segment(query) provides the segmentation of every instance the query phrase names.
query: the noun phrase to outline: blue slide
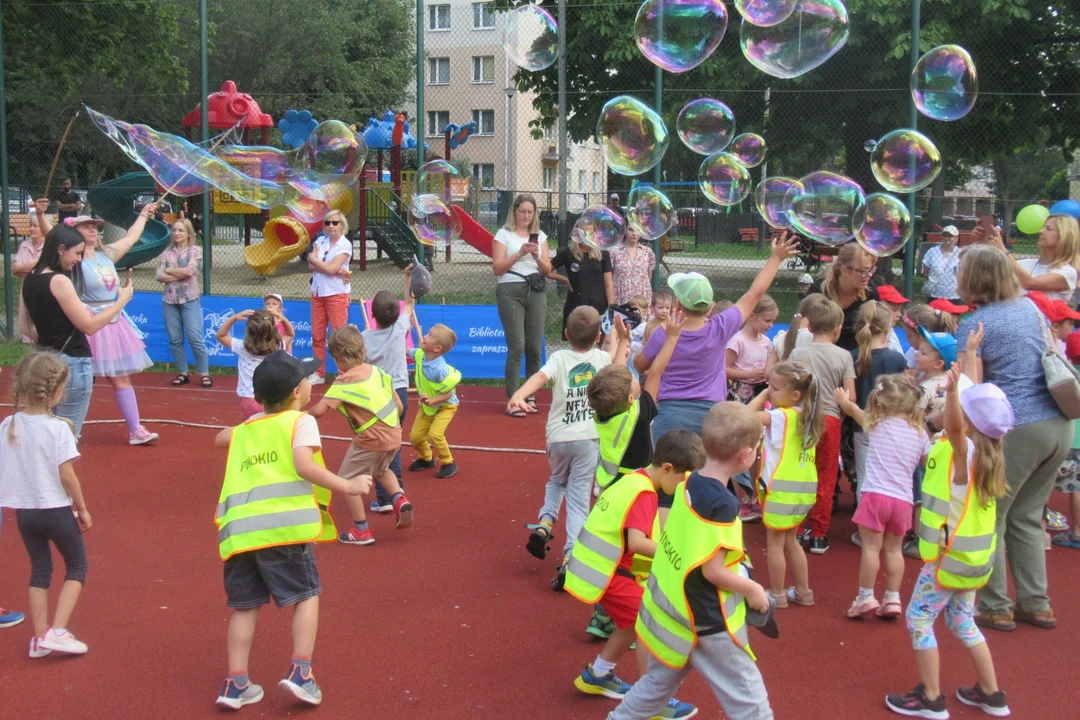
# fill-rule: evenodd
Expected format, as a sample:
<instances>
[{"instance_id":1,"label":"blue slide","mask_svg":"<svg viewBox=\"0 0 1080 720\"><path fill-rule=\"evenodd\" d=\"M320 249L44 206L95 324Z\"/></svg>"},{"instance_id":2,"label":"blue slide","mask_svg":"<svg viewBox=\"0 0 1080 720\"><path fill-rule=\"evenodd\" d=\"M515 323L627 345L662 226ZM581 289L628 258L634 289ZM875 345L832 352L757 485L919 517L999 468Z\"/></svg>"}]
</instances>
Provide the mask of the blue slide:
<instances>
[{"instance_id":1,"label":"blue slide","mask_svg":"<svg viewBox=\"0 0 1080 720\"><path fill-rule=\"evenodd\" d=\"M96 214L109 223L126 230L134 223L138 216L133 204L137 195L156 195L157 186L152 177L146 172L132 172L101 184L88 191L88 202ZM170 238L170 228L156 219L149 219L141 237L116 265L121 270L153 260L159 256L167 246Z\"/></svg>"}]
</instances>

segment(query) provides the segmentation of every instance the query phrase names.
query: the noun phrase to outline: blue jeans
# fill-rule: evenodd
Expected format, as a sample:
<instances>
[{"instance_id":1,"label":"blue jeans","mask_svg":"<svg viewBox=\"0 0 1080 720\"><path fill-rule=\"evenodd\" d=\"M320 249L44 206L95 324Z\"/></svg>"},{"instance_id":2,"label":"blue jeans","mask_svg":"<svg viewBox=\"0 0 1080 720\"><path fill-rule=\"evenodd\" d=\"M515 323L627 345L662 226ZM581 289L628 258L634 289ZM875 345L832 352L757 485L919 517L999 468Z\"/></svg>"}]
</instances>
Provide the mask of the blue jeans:
<instances>
[{"instance_id":1,"label":"blue jeans","mask_svg":"<svg viewBox=\"0 0 1080 720\"><path fill-rule=\"evenodd\" d=\"M65 355L61 355L62 360L69 366L70 376L65 391L63 400L55 407L55 414L72 422L74 426L74 432L77 442L81 435L81 430L88 411L94 382L91 358L76 358Z\"/></svg>"},{"instance_id":2,"label":"blue jeans","mask_svg":"<svg viewBox=\"0 0 1080 720\"><path fill-rule=\"evenodd\" d=\"M208 354L205 346L203 317L200 300L196 299L179 305L163 303L163 316L171 350L179 373L187 375L188 366L184 344L185 334L191 347L195 360L196 372L201 375L208 374Z\"/></svg>"},{"instance_id":3,"label":"blue jeans","mask_svg":"<svg viewBox=\"0 0 1080 720\"><path fill-rule=\"evenodd\" d=\"M406 419L408 404L408 388L398 388L394 390L401 401L403 410L399 419L399 426L404 428ZM402 478L401 461L401 450L400 446L389 468L396 476L403 491L404 487ZM382 485L377 482L375 483L377 500L380 505L391 505L391 499L389 495Z\"/></svg>"}]
</instances>

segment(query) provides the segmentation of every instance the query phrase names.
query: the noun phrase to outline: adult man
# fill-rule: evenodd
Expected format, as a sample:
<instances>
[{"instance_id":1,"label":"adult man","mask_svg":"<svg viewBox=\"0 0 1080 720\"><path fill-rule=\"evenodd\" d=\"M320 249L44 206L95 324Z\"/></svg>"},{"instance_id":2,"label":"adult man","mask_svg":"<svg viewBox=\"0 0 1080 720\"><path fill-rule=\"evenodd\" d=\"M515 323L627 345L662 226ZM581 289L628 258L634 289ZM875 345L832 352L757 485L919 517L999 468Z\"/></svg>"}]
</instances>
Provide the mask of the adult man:
<instances>
[{"instance_id":1,"label":"adult man","mask_svg":"<svg viewBox=\"0 0 1080 720\"><path fill-rule=\"evenodd\" d=\"M71 178L64 178L61 182L61 187L55 194L53 199L56 203L60 222L63 222L67 218L76 216L80 214L83 206L80 196L72 190L72 182Z\"/></svg>"}]
</instances>

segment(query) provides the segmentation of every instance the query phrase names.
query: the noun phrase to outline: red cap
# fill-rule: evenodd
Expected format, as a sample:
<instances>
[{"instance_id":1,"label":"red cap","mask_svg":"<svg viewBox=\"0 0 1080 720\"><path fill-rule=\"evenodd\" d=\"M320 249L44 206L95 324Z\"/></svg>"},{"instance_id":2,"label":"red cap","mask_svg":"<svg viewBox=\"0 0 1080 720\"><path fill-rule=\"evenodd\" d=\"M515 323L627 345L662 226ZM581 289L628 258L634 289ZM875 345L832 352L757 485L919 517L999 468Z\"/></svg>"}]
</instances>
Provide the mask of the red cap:
<instances>
[{"instance_id":1,"label":"red cap","mask_svg":"<svg viewBox=\"0 0 1080 720\"><path fill-rule=\"evenodd\" d=\"M1032 301L1049 320L1053 314L1053 302L1045 295L1037 290L1026 294L1027 298Z\"/></svg>"},{"instance_id":2,"label":"red cap","mask_svg":"<svg viewBox=\"0 0 1080 720\"><path fill-rule=\"evenodd\" d=\"M937 299L929 303L930 308L953 315L961 315L968 312L971 308L967 305L957 305L946 299Z\"/></svg>"},{"instance_id":3,"label":"red cap","mask_svg":"<svg viewBox=\"0 0 1080 720\"><path fill-rule=\"evenodd\" d=\"M882 301L893 304L906 304L912 302L902 295L894 286L888 285L884 285L877 288L878 298Z\"/></svg>"},{"instance_id":4,"label":"red cap","mask_svg":"<svg viewBox=\"0 0 1080 720\"><path fill-rule=\"evenodd\" d=\"M1066 340L1066 357L1072 362L1076 363L1080 358L1080 332L1075 332L1070 334Z\"/></svg>"},{"instance_id":5,"label":"red cap","mask_svg":"<svg viewBox=\"0 0 1080 720\"><path fill-rule=\"evenodd\" d=\"M1072 310L1066 302L1061 300L1056 300L1052 302L1051 307L1053 314L1050 318L1051 322L1054 323L1067 319L1080 320L1080 313Z\"/></svg>"}]
</instances>

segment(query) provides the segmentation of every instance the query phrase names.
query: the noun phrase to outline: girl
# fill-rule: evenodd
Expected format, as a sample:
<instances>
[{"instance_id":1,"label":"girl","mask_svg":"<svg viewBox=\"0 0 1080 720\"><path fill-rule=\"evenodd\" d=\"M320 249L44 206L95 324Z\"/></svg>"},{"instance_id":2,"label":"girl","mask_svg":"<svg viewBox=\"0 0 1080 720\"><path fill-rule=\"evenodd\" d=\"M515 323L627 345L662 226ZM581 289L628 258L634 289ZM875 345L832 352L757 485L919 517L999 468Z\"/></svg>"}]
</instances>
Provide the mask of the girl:
<instances>
[{"instance_id":1,"label":"girl","mask_svg":"<svg viewBox=\"0 0 1080 720\"><path fill-rule=\"evenodd\" d=\"M810 296L806 296L800 302L797 313L793 317L788 329L779 331L773 339L773 345L766 366L766 374L771 373L772 368L779 362L787 359L795 348L807 345L813 342L813 335L808 328L808 322L806 318L806 311L810 304L807 301Z\"/></svg>"},{"instance_id":2,"label":"girl","mask_svg":"<svg viewBox=\"0 0 1080 720\"><path fill-rule=\"evenodd\" d=\"M247 310L234 315L222 324L216 334L217 341L235 353L238 360L238 371L237 394L240 398L240 410L243 421L263 411L262 407L255 399L252 382L254 371L266 356L282 347L282 339L277 329L275 320L268 312L257 310ZM231 336L230 330L237 321L246 321L245 336L242 342Z\"/></svg>"},{"instance_id":3,"label":"girl","mask_svg":"<svg viewBox=\"0 0 1080 720\"><path fill-rule=\"evenodd\" d=\"M766 429L762 450L761 494L767 541L767 556L771 593L779 608L787 607L789 602L805 606L814 605L813 594L809 587L806 556L797 536L797 529L815 502L817 489L816 446L824 432L825 421L816 377L801 363L785 361L777 365L770 374L768 388L748 405L758 413ZM796 584L785 590L786 565L790 561ZM772 404L773 410L763 411L766 399Z\"/></svg>"},{"instance_id":4,"label":"girl","mask_svg":"<svg viewBox=\"0 0 1080 720\"><path fill-rule=\"evenodd\" d=\"M201 386L208 389L214 385L209 372L209 362L204 337L204 328L199 277L202 260L202 249L196 244L197 236L191 222L183 217L171 224L169 245L160 257L155 279L165 284L162 310L170 346L178 373L170 383L177 387L189 384L188 364L184 342L186 336L195 360L196 371L201 377Z\"/></svg>"},{"instance_id":5,"label":"girl","mask_svg":"<svg viewBox=\"0 0 1080 720\"><path fill-rule=\"evenodd\" d=\"M728 343L726 350L726 362L730 399L746 404L766 388L767 382L766 367L769 355L772 351L773 344L766 335L776 321L778 310L776 302L767 294L762 296L741 329Z\"/></svg>"},{"instance_id":6,"label":"girl","mask_svg":"<svg viewBox=\"0 0 1080 720\"><path fill-rule=\"evenodd\" d=\"M912 526L913 501L913 476L916 466L925 460L930 448L920 404L920 394L905 375L880 375L868 400L865 413L840 389L835 394L836 401L843 411L865 429L869 437L865 475L860 477L861 500L852 520L860 527L862 553L860 566L858 595L846 613L850 619L861 619L875 612L882 619L895 619L903 613L899 594L904 568L902 544L905 535ZM874 597L874 587L884 549L886 588L883 604Z\"/></svg>"},{"instance_id":7,"label":"girl","mask_svg":"<svg viewBox=\"0 0 1080 720\"><path fill-rule=\"evenodd\" d=\"M989 383L973 385L956 363L950 370L946 396L945 424L947 437L935 443L924 486L924 500L920 518L920 553L925 564L917 579L906 617L915 652L920 682L909 694L887 696L886 705L899 714L932 718L949 718L940 686L939 657L932 624L944 610L948 629L965 644L975 669L978 682L972 687L958 687L957 699L998 718L1009 715L1005 692L999 689L989 649L974 619L975 592L985 585L991 573L996 542L995 530L996 500L1006 494L1005 462L1003 437L1014 427L1014 411L1002 390Z\"/></svg>"},{"instance_id":8,"label":"girl","mask_svg":"<svg viewBox=\"0 0 1080 720\"><path fill-rule=\"evenodd\" d=\"M264 296L264 309L275 321L275 326L282 338L282 347L289 355L293 354L293 344L295 337L295 330L292 324L284 315L283 299L282 295L275 293L271 293Z\"/></svg>"},{"instance_id":9,"label":"girl","mask_svg":"<svg viewBox=\"0 0 1080 720\"><path fill-rule=\"evenodd\" d=\"M74 654L86 654L87 646L66 629L86 578L87 558L81 533L90 529L92 522L72 463L78 458L72 422L54 415L53 411L63 397L70 370L60 356L52 352L35 352L25 357L16 370L12 388L15 408L22 402L24 409L0 422L0 507L16 508L17 523L31 563L29 609L35 633L30 642L29 658L41 658L53 651ZM50 540L64 560L66 572L51 627L47 624L48 596L53 567Z\"/></svg>"},{"instance_id":10,"label":"girl","mask_svg":"<svg viewBox=\"0 0 1080 720\"><path fill-rule=\"evenodd\" d=\"M943 332L955 334L956 330L956 319L948 313L933 309L926 305L920 304L912 304L907 307L902 318L902 324L909 346L904 356L907 362L908 374L916 379L916 382L921 382L923 377L916 369L915 351L919 346L922 338L917 328L922 327L931 332Z\"/></svg>"}]
</instances>

